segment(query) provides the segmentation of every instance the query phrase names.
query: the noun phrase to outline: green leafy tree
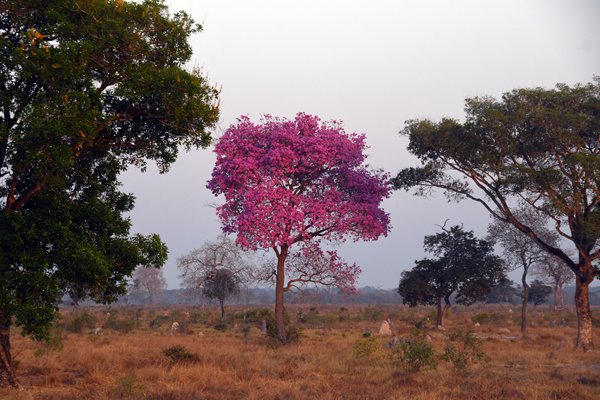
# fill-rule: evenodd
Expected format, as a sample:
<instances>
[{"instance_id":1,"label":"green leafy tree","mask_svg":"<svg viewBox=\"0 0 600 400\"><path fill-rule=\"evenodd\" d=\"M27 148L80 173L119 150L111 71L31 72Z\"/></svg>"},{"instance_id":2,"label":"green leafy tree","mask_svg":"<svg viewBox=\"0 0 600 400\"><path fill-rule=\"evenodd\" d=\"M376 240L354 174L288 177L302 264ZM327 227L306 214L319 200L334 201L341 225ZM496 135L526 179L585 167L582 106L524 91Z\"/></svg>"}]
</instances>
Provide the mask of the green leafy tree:
<instances>
[{"instance_id":1,"label":"green leafy tree","mask_svg":"<svg viewBox=\"0 0 600 400\"><path fill-rule=\"evenodd\" d=\"M437 305L437 326L443 326L443 317L445 313L451 306L450 298L455 292L457 303L469 305L479 300L483 300L495 284L504 279L504 264L493 252L493 243L488 241L476 238L472 231L466 232L459 226L454 226L449 229L443 228L443 232L425 237L424 244L425 250L438 258L417 260L413 270L403 271L397 292L403 297L403 303L412 306L422 304Z\"/></svg>"},{"instance_id":2,"label":"green leafy tree","mask_svg":"<svg viewBox=\"0 0 600 400\"><path fill-rule=\"evenodd\" d=\"M126 215L134 206L133 195L120 192L119 173L133 165L143 169L148 161L156 162L163 173L176 158L179 148L205 147L210 141L210 129L218 120L217 93L198 72L189 72L182 68L192 55L187 37L201 28L184 12L169 15L167 6L160 0L133 2L103 0L87 1L63 0L0 1L0 386L18 386L10 352L10 329L13 324L20 326L22 332L38 339L47 338L50 324L57 315L57 301L65 292L79 299L87 296L99 302L110 302L127 290L127 278L138 265L163 265L167 256L166 248L158 236L129 236L130 222Z\"/></svg>"},{"instance_id":3,"label":"green leafy tree","mask_svg":"<svg viewBox=\"0 0 600 400\"><path fill-rule=\"evenodd\" d=\"M233 272L227 269L217 269L217 270L208 272L208 273L204 280L203 293L208 299L216 299L219 301L221 312L221 319L224 319L225 313L224 304L226 299L234 295L239 294L241 281L239 277Z\"/></svg>"},{"instance_id":4,"label":"green leafy tree","mask_svg":"<svg viewBox=\"0 0 600 400\"><path fill-rule=\"evenodd\" d=\"M577 346L585 351L593 349L592 332L592 319L589 301L589 284L600 275L600 269L593 264L600 256L600 78L596 78L594 83L573 86L559 85L553 90L537 89L518 89L504 94L500 101L487 97L468 99L466 103L466 118L463 123L449 118L436 123L429 120L413 120L407 122L402 134L409 137L409 151L420 159L421 167L403 169L394 179L395 188L409 190L416 187L416 194L426 195L435 189L442 189L450 200L469 199L483 206L495 218L509 223L528 236L547 252L561 259L576 274L576 289L575 300L578 319ZM537 230L515 215L515 210L522 205L534 209L546 217L563 240L571 242L575 257L571 258L565 250L545 240Z\"/></svg>"}]
</instances>

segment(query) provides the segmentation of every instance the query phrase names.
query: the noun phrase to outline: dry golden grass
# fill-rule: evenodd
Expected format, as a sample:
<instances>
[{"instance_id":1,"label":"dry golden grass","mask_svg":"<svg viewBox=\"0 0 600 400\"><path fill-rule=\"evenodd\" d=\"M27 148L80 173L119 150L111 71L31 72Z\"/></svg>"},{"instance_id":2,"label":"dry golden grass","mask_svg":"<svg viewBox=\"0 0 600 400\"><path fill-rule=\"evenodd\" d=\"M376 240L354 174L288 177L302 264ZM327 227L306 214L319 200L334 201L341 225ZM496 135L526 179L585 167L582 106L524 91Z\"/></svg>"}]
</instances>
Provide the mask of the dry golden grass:
<instances>
[{"instance_id":1,"label":"dry golden grass","mask_svg":"<svg viewBox=\"0 0 600 400\"><path fill-rule=\"evenodd\" d=\"M321 307L311 312L308 307L302 307L307 322L296 324L302 328L301 342L280 347L260 333L260 316L255 318L244 335L241 309L232 317L229 328L224 331L214 330L218 313L191 309L158 310L125 308L111 308L112 319L119 321L136 320L135 328L127 333L105 328L102 335L94 335L88 327L80 333L71 333L68 323L84 311L65 311L55 334L62 339L49 345L34 342L17 334L13 335L14 356L18 361L18 375L24 391L0 390L0 399L50 399L154 399L158 400L225 399L401 399L600 399L600 355L598 351L584 354L573 350L575 330L574 313L570 311L535 310L531 316L533 326L527 339L518 336L518 315L499 308L457 309L447 318L447 332L428 330L437 353L442 353L447 341L443 336L454 329L471 329L485 339L482 345L489 358L488 363L471 365L466 371L457 371L445 362L440 362L436 370L409 372L391 361L392 351L384 348L389 338L376 338L381 345L370 355L358 357L352 349L366 330L376 332L381 319L390 316L395 334L407 338L416 322L432 315L427 307L416 310L399 307L354 307L342 310L336 307ZM195 363L173 363L162 351L178 344L199 357ZM471 316L486 312L490 318L479 327L473 327ZM85 310L95 316L98 324L106 323L105 309ZM181 323L182 331L170 336L169 326L174 319ZM517 339L509 340L497 332L500 327L508 328ZM289 309L292 320L296 320L298 306ZM600 337L596 328L595 343L600 346ZM152 320L164 322L160 325L149 326ZM114 329L131 329L115 324Z\"/></svg>"}]
</instances>

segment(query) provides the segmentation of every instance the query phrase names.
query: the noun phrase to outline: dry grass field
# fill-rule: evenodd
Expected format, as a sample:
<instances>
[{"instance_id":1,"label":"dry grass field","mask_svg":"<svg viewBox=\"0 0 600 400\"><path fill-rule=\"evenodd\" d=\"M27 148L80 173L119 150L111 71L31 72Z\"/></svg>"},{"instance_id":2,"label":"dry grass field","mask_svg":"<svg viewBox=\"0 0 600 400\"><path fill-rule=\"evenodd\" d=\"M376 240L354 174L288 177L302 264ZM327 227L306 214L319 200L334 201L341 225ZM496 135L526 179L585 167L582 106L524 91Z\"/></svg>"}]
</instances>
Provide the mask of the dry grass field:
<instances>
[{"instance_id":1,"label":"dry grass field","mask_svg":"<svg viewBox=\"0 0 600 400\"><path fill-rule=\"evenodd\" d=\"M22 390L0 390L0 399L58 400L63 399L154 399L158 400L225 399L514 399L600 399L600 352L581 353L573 350L576 320L573 310L551 311L546 307L532 310L530 336L522 339L518 333L518 312L510 313L506 307L458 308L450 311L445 332L432 329L433 315L430 308L411 309L397 306L313 307L289 306L290 323L301 329L298 343L280 346L261 332L261 321L266 310L231 308L227 325L219 324L217 309L183 308L160 309L120 307L100 308L63 311L52 340L46 344L34 342L14 333L13 344ZM396 345L392 350L386 347L392 338L376 335L383 318L390 318L394 335L424 346ZM440 357L451 344L466 365ZM472 330L477 338L460 340L455 332ZM436 362L438 367L416 370L422 360ZM170 328L173 321L180 323L178 331L171 335ZM600 347L600 327L596 327L595 342ZM103 326L103 334L94 334L94 326ZM426 325L421 331L414 327L421 321Z\"/></svg>"}]
</instances>

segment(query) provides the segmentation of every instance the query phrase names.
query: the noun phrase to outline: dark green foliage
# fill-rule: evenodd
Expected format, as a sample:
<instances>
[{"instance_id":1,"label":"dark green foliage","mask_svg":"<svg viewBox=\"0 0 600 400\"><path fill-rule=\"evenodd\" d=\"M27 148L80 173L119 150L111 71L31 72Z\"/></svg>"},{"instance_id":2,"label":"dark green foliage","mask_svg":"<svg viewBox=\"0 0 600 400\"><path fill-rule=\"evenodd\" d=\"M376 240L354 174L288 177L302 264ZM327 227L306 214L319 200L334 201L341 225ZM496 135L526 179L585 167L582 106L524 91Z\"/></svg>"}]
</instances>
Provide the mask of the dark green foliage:
<instances>
[{"instance_id":1,"label":"dark green foliage","mask_svg":"<svg viewBox=\"0 0 600 400\"><path fill-rule=\"evenodd\" d=\"M600 78L596 76L590 84L569 86L561 83L551 90L541 88L517 89L504 94L500 100L489 97L479 97L466 100L464 123L447 117L438 122L425 119L407 121L402 133L409 138L408 151L419 158L420 166L402 170L393 180L395 188L405 190L416 189L416 194L427 196L436 189L442 190L449 200L469 199L484 207L493 217L510 224L530 238L547 253L562 260L576 275L576 305L578 316L578 347L586 351L593 348L591 314L587 288L594 279L599 278L600 241ZM522 220L515 211L523 206L528 210L541 214L563 239L570 241L571 249L547 240L542 231ZM571 259L569 250L578 256Z\"/></svg>"},{"instance_id":2,"label":"dark green foliage","mask_svg":"<svg viewBox=\"0 0 600 400\"><path fill-rule=\"evenodd\" d=\"M548 298L553 291L552 287L539 280L535 280L529 285L529 289L528 302L532 303L537 306L538 305L547 303Z\"/></svg>"},{"instance_id":3,"label":"dark green foliage","mask_svg":"<svg viewBox=\"0 0 600 400\"><path fill-rule=\"evenodd\" d=\"M95 316L86 312L74 314L64 323L64 329L69 332L76 333L81 333L85 329L91 329L95 328L96 320Z\"/></svg>"},{"instance_id":4,"label":"dark green foliage","mask_svg":"<svg viewBox=\"0 0 600 400\"><path fill-rule=\"evenodd\" d=\"M441 303L443 299L446 306L450 306L450 296L456 292L456 301L460 304L470 305L476 301L483 300L495 284L504 278L504 266L502 260L493 254L493 244L485 240L477 239L472 231L466 232L459 226L453 226L448 230L444 228L444 232L424 237L425 250L435 255L437 259L424 259L416 261L416 266L411 270L402 272L398 290L403 299L403 303L412 306L423 304L438 305L438 324L441 324Z\"/></svg>"},{"instance_id":5,"label":"dark green foliage","mask_svg":"<svg viewBox=\"0 0 600 400\"><path fill-rule=\"evenodd\" d=\"M435 353L433 346L422 337L415 336L408 341L400 343L392 349L392 359L393 363L398 364L408 371L413 372L424 370L436 369L438 364L438 358Z\"/></svg>"},{"instance_id":6,"label":"dark green foliage","mask_svg":"<svg viewBox=\"0 0 600 400\"><path fill-rule=\"evenodd\" d=\"M196 363L200 361L200 359L198 355L187 350L184 346L178 345L174 345L163 350L162 353L168 358L171 363L178 364L185 364Z\"/></svg>"},{"instance_id":7,"label":"dark green foliage","mask_svg":"<svg viewBox=\"0 0 600 400\"><path fill-rule=\"evenodd\" d=\"M176 158L180 148L204 147L210 143L209 129L218 121L217 92L197 71L189 72L182 68L192 54L187 37L200 29L185 12L171 15L162 0L147 0L140 2L55 0L44 1L32 0L11 1L1 0L0 8L0 250L0 320L13 321L26 333L39 338L48 337L51 322L55 319L58 299L66 292L74 299L89 297L100 302L111 302L126 291L127 278L138 265L162 266L167 256L167 249L158 236L131 236L129 214L134 204L134 196L120 191L119 174L132 165L143 168L152 160L164 172Z\"/></svg>"},{"instance_id":8,"label":"dark green foliage","mask_svg":"<svg viewBox=\"0 0 600 400\"><path fill-rule=\"evenodd\" d=\"M501 279L498 283L491 287L490 292L486 295L485 299L486 303L491 304L498 304L505 303L512 304L518 301L518 297L521 296L521 292L514 282L507 278Z\"/></svg>"}]
</instances>

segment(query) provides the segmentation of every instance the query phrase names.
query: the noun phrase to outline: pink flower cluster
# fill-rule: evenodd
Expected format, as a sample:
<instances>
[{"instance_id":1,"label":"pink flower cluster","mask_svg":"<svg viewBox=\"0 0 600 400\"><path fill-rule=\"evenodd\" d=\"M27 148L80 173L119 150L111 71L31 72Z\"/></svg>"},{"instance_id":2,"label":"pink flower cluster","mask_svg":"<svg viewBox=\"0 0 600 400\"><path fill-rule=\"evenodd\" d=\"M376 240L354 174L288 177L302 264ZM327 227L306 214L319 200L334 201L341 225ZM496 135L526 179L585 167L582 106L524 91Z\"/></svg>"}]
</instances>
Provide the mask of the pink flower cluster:
<instances>
[{"instance_id":1,"label":"pink flower cluster","mask_svg":"<svg viewBox=\"0 0 600 400\"><path fill-rule=\"evenodd\" d=\"M387 175L379 171L370 171L364 164L365 136L360 134L347 134L339 122L323 122L318 117L300 113L292 120L267 116L261 124L256 124L244 115L224 133L216 145L217 162L207 186L216 196L223 195L226 202L216 210L226 233L236 233L238 243L246 249L266 249L292 245L310 240L318 243L321 239L341 241L349 237L355 240L375 240L381 235L386 235L390 228L389 215L380 208L381 201L391 194Z\"/></svg>"}]
</instances>

